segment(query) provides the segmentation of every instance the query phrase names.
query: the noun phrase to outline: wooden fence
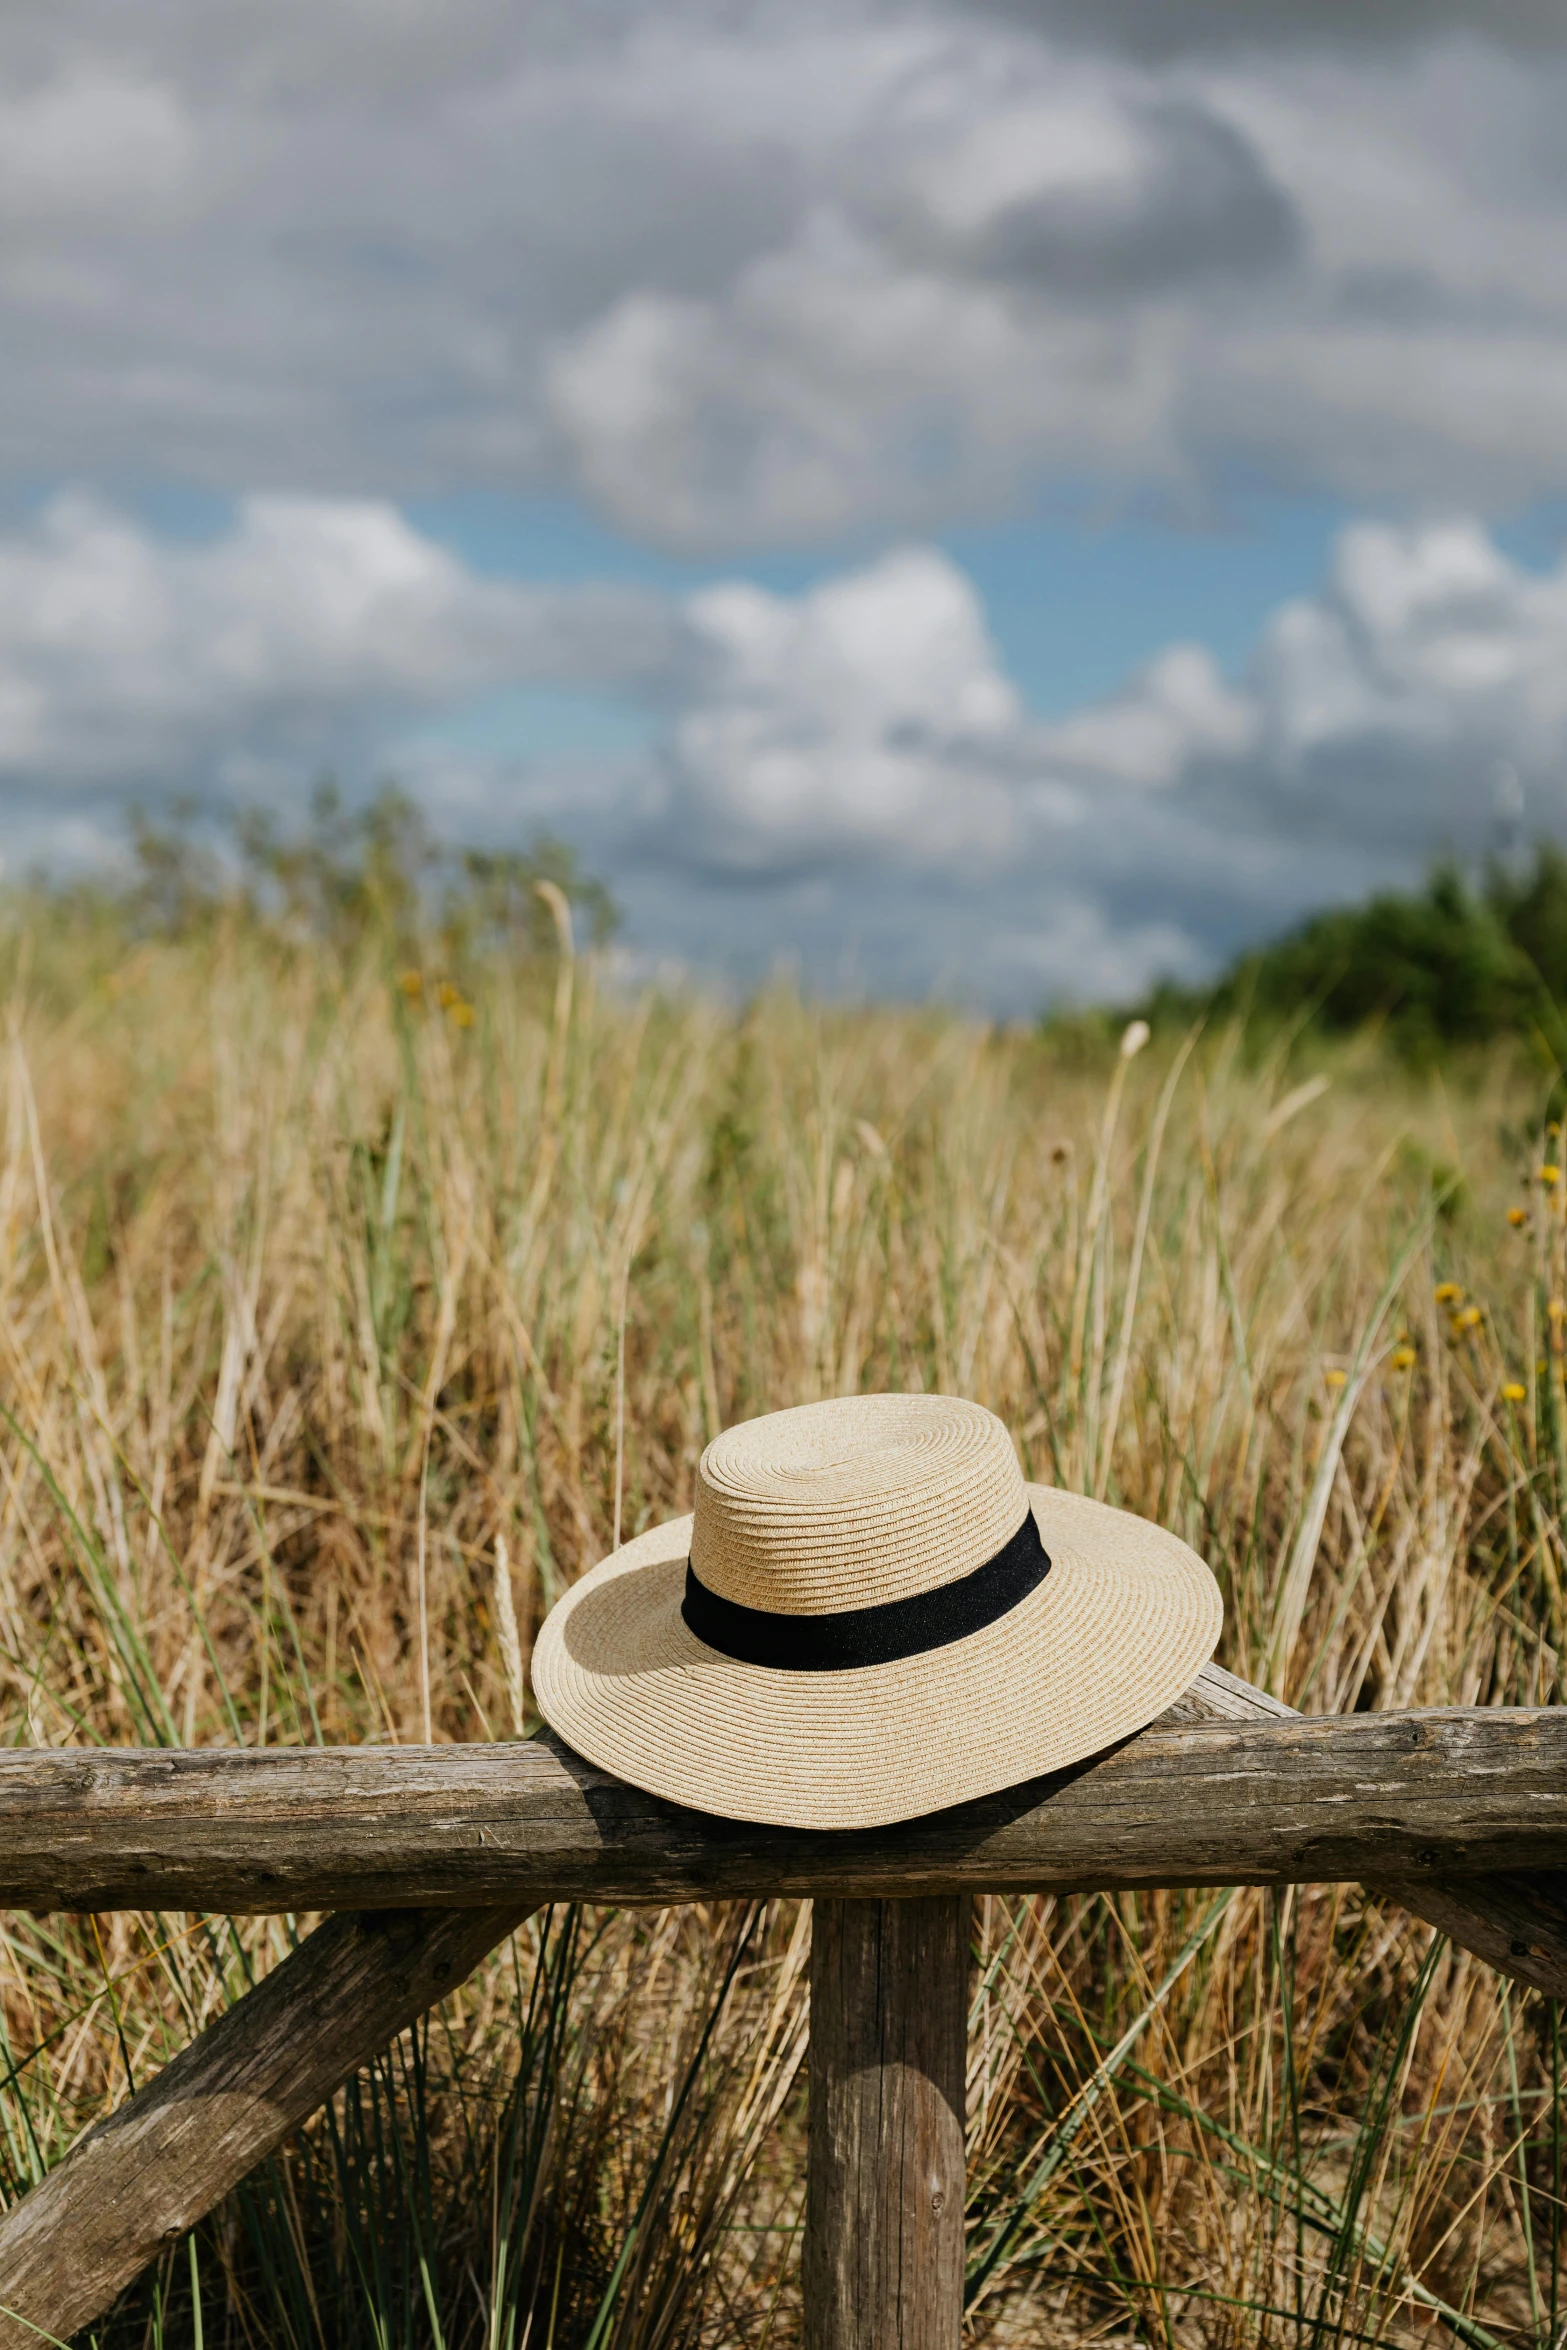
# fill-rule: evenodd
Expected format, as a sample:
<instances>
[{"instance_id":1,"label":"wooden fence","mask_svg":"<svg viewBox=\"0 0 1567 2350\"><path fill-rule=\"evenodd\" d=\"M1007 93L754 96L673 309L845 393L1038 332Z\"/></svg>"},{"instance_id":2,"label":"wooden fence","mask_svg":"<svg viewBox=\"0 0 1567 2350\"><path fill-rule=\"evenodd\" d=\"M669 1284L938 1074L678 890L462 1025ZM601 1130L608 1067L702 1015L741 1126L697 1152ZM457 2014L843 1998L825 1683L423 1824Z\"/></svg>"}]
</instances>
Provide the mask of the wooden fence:
<instances>
[{"instance_id":1,"label":"wooden fence","mask_svg":"<svg viewBox=\"0 0 1567 2350\"><path fill-rule=\"evenodd\" d=\"M401 1749L16 1752L0 1756L0 1901L30 1909L333 1912L287 1960L101 2125L0 2220L0 2347L79 2330L387 2042L445 1994L535 1908L565 1898L633 1906L772 1893L814 1898L804 2294L809 2350L957 2350L962 2316L966 1977L969 1897L977 1890L1087 1889L1362 1879L1523 1983L1567 1996L1567 1710L1444 1710L1308 1720L1212 1666L1158 1724L1104 1757L992 1798L887 1830L841 1833L759 1829L675 1809L593 1769L546 1736L526 1745Z\"/></svg>"}]
</instances>

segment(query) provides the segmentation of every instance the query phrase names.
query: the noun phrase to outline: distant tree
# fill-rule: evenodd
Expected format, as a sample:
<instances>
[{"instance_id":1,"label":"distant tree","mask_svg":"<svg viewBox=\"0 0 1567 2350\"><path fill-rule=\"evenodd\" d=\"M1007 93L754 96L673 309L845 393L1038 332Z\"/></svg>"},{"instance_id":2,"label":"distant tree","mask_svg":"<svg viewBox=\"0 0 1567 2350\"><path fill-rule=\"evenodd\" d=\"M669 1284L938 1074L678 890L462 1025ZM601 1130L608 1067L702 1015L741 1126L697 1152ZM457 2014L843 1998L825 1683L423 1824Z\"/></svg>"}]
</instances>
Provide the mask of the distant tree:
<instances>
[{"instance_id":1,"label":"distant tree","mask_svg":"<svg viewBox=\"0 0 1567 2350\"><path fill-rule=\"evenodd\" d=\"M168 818L161 823L139 805L133 805L128 816L135 878L124 895L124 910L136 930L180 936L206 922L235 886L201 821L196 803L183 798L175 802Z\"/></svg>"},{"instance_id":2,"label":"distant tree","mask_svg":"<svg viewBox=\"0 0 1567 2350\"><path fill-rule=\"evenodd\" d=\"M418 931L424 889L441 856L416 805L394 785L385 785L368 803L351 808L333 780L319 783L311 799L307 824L300 832L284 833L271 810L249 808L236 815L235 829L241 862L251 893L263 907L304 930L348 948L372 931L398 939Z\"/></svg>"},{"instance_id":3,"label":"distant tree","mask_svg":"<svg viewBox=\"0 0 1567 2350\"><path fill-rule=\"evenodd\" d=\"M1556 1005L1567 1006L1567 854L1552 844L1538 849L1532 870L1520 877L1498 866L1488 875L1487 894L1491 908L1515 947L1526 959L1539 985Z\"/></svg>"},{"instance_id":4,"label":"distant tree","mask_svg":"<svg viewBox=\"0 0 1567 2350\"><path fill-rule=\"evenodd\" d=\"M445 920L448 932L461 941L538 953L552 952L556 944L555 920L537 885L551 882L562 892L589 944L604 945L619 927L619 910L605 885L582 870L573 848L551 836L540 833L525 852L464 850L459 856L457 874L448 895Z\"/></svg>"},{"instance_id":5,"label":"distant tree","mask_svg":"<svg viewBox=\"0 0 1567 2350\"><path fill-rule=\"evenodd\" d=\"M420 808L394 784L384 785L370 800L354 805L329 778L315 788L304 823L287 828L271 808L243 807L232 817L233 854L222 854L212 819L190 800L177 800L161 819L138 807L130 813L134 878L121 890L94 885L94 901L139 932L181 934L212 918L221 906L234 907L259 922L330 942L344 953L373 938L410 951L435 929L455 957L476 953L549 954L557 949L556 921L537 884L554 884L574 912L580 944L603 944L618 928L619 912L605 884L584 870L571 846L542 833L524 849L447 849L434 838Z\"/></svg>"}]
</instances>

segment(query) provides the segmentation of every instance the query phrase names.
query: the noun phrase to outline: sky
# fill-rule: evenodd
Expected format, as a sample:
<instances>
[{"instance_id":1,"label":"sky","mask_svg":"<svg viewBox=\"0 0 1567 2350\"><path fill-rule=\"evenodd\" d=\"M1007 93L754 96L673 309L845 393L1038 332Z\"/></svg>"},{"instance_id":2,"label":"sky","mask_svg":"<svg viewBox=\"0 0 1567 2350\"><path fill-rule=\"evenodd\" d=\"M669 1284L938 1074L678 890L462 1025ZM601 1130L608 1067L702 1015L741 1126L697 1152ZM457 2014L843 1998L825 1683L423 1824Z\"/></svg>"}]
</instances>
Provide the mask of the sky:
<instances>
[{"instance_id":1,"label":"sky","mask_svg":"<svg viewBox=\"0 0 1567 2350\"><path fill-rule=\"evenodd\" d=\"M1131 1001L1160 975L1194 979L1312 908L1567 832L1567 15L1554 0L997 0L991 5L735 0L224 0L7 0L0 37L0 843L6 870L91 868L123 856L128 804L297 809L327 771L355 794L395 776L449 841L522 846L543 829L569 840L622 904L624 965L750 987L782 964L827 992L948 999L1014 1017L1054 1001Z\"/></svg>"}]
</instances>

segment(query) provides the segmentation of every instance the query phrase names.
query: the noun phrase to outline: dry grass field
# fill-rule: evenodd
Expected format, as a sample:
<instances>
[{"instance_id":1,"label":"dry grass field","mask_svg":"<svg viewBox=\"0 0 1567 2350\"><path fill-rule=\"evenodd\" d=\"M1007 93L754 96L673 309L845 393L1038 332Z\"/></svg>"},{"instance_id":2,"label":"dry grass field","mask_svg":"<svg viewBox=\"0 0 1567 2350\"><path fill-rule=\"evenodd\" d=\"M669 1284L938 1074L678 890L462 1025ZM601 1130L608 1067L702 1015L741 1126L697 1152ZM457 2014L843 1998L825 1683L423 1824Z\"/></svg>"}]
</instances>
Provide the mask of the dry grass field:
<instances>
[{"instance_id":1,"label":"dry grass field","mask_svg":"<svg viewBox=\"0 0 1567 2350\"><path fill-rule=\"evenodd\" d=\"M1213 1562L1228 1601L1222 1661L1311 1710L1552 1700L1564 1634L1563 1196L1545 1082L1511 1059L1417 1082L1366 1046L1248 1058L1224 1035L1121 1057L913 1013L819 1011L781 992L744 1011L616 990L590 958L416 970L368 949L350 964L238 924L137 946L20 911L8 936L0 1236L0 1733L26 1744L484 1740L526 1735L528 1642L555 1594L620 1535L687 1506L702 1443L732 1419L840 1391L921 1387L972 1394L1008 1418L1028 1470L1171 1525ZM971 2043L971 2326L975 2344L1559 2343L1563 2139L1558 2015L1354 1887L977 1904ZM795 2341L808 1913L775 1906L539 1918L162 2265L97 2337L107 2343L537 2350L784 2349ZM0 1949L0 2187L14 2196L307 1929L307 1919L9 1916Z\"/></svg>"}]
</instances>

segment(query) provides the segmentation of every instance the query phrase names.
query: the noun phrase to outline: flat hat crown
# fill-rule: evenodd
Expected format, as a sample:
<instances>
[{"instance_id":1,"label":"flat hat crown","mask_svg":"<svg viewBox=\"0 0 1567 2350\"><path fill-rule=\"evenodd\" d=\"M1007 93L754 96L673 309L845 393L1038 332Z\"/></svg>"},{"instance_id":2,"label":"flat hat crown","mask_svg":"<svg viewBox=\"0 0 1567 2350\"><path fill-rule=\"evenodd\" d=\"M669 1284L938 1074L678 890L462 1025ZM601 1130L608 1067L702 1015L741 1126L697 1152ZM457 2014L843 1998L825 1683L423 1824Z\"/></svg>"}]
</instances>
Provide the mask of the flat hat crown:
<instances>
[{"instance_id":1,"label":"flat hat crown","mask_svg":"<svg viewBox=\"0 0 1567 2350\"><path fill-rule=\"evenodd\" d=\"M1002 1549L1023 1523L1029 1500L1007 1429L992 1413L963 1399L923 1395L870 1395L798 1407L736 1425L708 1445L699 1464L690 1560L706 1588L743 1606L780 1613L829 1613L865 1608L926 1592L972 1573Z\"/></svg>"}]
</instances>

